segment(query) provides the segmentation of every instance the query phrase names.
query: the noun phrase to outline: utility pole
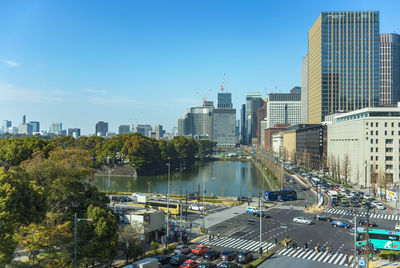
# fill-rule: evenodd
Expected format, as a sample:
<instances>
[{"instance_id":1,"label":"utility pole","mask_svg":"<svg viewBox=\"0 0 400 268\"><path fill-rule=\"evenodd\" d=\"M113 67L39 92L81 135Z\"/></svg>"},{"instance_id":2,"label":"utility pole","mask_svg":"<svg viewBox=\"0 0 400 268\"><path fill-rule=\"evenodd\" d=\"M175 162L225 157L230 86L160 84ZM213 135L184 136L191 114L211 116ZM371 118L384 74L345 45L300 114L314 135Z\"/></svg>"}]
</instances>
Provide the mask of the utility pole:
<instances>
[{"instance_id":1,"label":"utility pole","mask_svg":"<svg viewBox=\"0 0 400 268\"><path fill-rule=\"evenodd\" d=\"M260 233L259 250L260 256L262 256L262 251L263 253L262 246L262 218L263 214L262 207L261 192L259 192L259 197L260 215L259 214L260 218L260 231L259 229Z\"/></svg>"},{"instance_id":2,"label":"utility pole","mask_svg":"<svg viewBox=\"0 0 400 268\"><path fill-rule=\"evenodd\" d=\"M357 218L358 217L354 216L354 261L356 264L357 256L357 246L356 241L357 243Z\"/></svg>"},{"instance_id":3,"label":"utility pole","mask_svg":"<svg viewBox=\"0 0 400 268\"><path fill-rule=\"evenodd\" d=\"M205 179L203 176L203 217L202 222L204 233L205 231Z\"/></svg>"},{"instance_id":4,"label":"utility pole","mask_svg":"<svg viewBox=\"0 0 400 268\"><path fill-rule=\"evenodd\" d=\"M167 203L167 230L166 245L166 249L168 249L169 232L169 215L170 213L169 208L169 204L170 188L170 168L171 162L169 159L168 168L168 186Z\"/></svg>"}]
</instances>

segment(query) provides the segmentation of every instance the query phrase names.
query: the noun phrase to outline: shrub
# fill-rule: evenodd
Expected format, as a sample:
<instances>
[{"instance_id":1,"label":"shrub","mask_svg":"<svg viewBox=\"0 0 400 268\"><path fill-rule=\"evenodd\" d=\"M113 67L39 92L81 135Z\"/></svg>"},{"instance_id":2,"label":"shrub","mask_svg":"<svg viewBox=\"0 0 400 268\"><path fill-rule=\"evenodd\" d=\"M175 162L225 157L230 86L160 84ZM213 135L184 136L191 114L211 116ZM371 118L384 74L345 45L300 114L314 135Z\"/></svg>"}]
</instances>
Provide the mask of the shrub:
<instances>
[{"instance_id":1,"label":"shrub","mask_svg":"<svg viewBox=\"0 0 400 268\"><path fill-rule=\"evenodd\" d=\"M399 252L392 250L383 250L385 251L381 251L378 256L383 259L390 260L390 253L392 253L393 258L398 259Z\"/></svg>"},{"instance_id":2,"label":"shrub","mask_svg":"<svg viewBox=\"0 0 400 268\"><path fill-rule=\"evenodd\" d=\"M150 245L150 249L153 250L157 250L159 248L159 244L155 241L152 241Z\"/></svg>"}]
</instances>

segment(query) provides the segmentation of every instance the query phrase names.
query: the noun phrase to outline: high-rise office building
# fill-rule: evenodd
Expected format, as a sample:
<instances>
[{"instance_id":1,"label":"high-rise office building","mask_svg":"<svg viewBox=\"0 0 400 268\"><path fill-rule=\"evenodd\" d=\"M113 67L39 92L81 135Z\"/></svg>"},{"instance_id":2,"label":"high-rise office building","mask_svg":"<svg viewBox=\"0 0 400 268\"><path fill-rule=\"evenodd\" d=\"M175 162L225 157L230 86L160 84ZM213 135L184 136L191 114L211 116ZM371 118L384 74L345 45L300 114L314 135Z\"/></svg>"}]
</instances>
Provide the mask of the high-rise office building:
<instances>
[{"instance_id":1,"label":"high-rise office building","mask_svg":"<svg viewBox=\"0 0 400 268\"><path fill-rule=\"evenodd\" d=\"M258 108L260 108L263 104L262 96L261 93L257 92L255 93L248 93L246 94L245 115L245 120L246 136L244 142L244 144L251 145L253 140L251 139L256 138L257 120L257 116Z\"/></svg>"},{"instance_id":2,"label":"high-rise office building","mask_svg":"<svg viewBox=\"0 0 400 268\"><path fill-rule=\"evenodd\" d=\"M154 127L154 131L156 134L155 133L156 139L158 139L162 138L165 132L165 130L163 130L163 126L161 125L155 125Z\"/></svg>"},{"instance_id":3,"label":"high-rise office building","mask_svg":"<svg viewBox=\"0 0 400 268\"><path fill-rule=\"evenodd\" d=\"M302 109L301 114L301 122L304 123L308 123L308 98L309 94L308 83L308 55L307 55L302 59L301 80L301 105Z\"/></svg>"},{"instance_id":4,"label":"high-rise office building","mask_svg":"<svg viewBox=\"0 0 400 268\"><path fill-rule=\"evenodd\" d=\"M290 90L290 94L301 94L301 87L300 86L296 86L294 87Z\"/></svg>"},{"instance_id":5,"label":"high-rise office building","mask_svg":"<svg viewBox=\"0 0 400 268\"><path fill-rule=\"evenodd\" d=\"M400 35L391 33L392 34L381 34L380 37L380 105L391 104L397 104L398 101L400 101Z\"/></svg>"},{"instance_id":6,"label":"high-rise office building","mask_svg":"<svg viewBox=\"0 0 400 268\"><path fill-rule=\"evenodd\" d=\"M212 140L216 142L218 146L223 147L234 147L236 144L236 109L232 109L233 105L232 104L231 93L218 93L217 96L218 103L217 104L218 109L213 109L212 117L213 121L212 126Z\"/></svg>"},{"instance_id":7,"label":"high-rise office building","mask_svg":"<svg viewBox=\"0 0 400 268\"><path fill-rule=\"evenodd\" d=\"M286 124L293 125L297 124L301 122L301 94L273 93L275 94L269 94L269 99L267 105L267 115L265 119L266 123L266 129L275 127L275 125L280 124Z\"/></svg>"},{"instance_id":8,"label":"high-rise office building","mask_svg":"<svg viewBox=\"0 0 400 268\"><path fill-rule=\"evenodd\" d=\"M32 125L32 132L40 132L40 122L36 121L31 121L28 123Z\"/></svg>"},{"instance_id":9,"label":"high-rise office building","mask_svg":"<svg viewBox=\"0 0 400 268\"><path fill-rule=\"evenodd\" d=\"M2 129L2 133L4 134L9 132L9 128L13 127L12 126L12 122L8 120L4 120L3 122Z\"/></svg>"},{"instance_id":10,"label":"high-rise office building","mask_svg":"<svg viewBox=\"0 0 400 268\"><path fill-rule=\"evenodd\" d=\"M22 124L26 124L26 115L23 115Z\"/></svg>"},{"instance_id":11,"label":"high-rise office building","mask_svg":"<svg viewBox=\"0 0 400 268\"><path fill-rule=\"evenodd\" d=\"M118 133L121 134L129 134L130 132L130 126L128 125L120 125L118 129Z\"/></svg>"},{"instance_id":12,"label":"high-rise office building","mask_svg":"<svg viewBox=\"0 0 400 268\"><path fill-rule=\"evenodd\" d=\"M32 132L33 128L33 125L29 124L30 123L26 123L24 124L20 124L18 128L18 134L32 135L33 131Z\"/></svg>"},{"instance_id":13,"label":"high-rise office building","mask_svg":"<svg viewBox=\"0 0 400 268\"><path fill-rule=\"evenodd\" d=\"M201 139L206 139L213 140L213 116L214 106L212 101L203 102L203 106L195 107L191 107L189 111L185 114L183 118L178 119L178 135L183 136L196 138Z\"/></svg>"},{"instance_id":14,"label":"high-rise office building","mask_svg":"<svg viewBox=\"0 0 400 268\"><path fill-rule=\"evenodd\" d=\"M51 124L50 129L50 133L58 135L60 135L62 130L62 123L60 122L55 122Z\"/></svg>"},{"instance_id":15,"label":"high-rise office building","mask_svg":"<svg viewBox=\"0 0 400 268\"><path fill-rule=\"evenodd\" d=\"M137 132L139 132L142 136L149 137L150 130L151 132L152 130L152 126L148 124L138 124L137 127Z\"/></svg>"},{"instance_id":16,"label":"high-rise office building","mask_svg":"<svg viewBox=\"0 0 400 268\"><path fill-rule=\"evenodd\" d=\"M98 121L100 122L96 123L95 128L95 135L98 136L105 137L107 132L108 132L108 122Z\"/></svg>"},{"instance_id":17,"label":"high-rise office building","mask_svg":"<svg viewBox=\"0 0 400 268\"><path fill-rule=\"evenodd\" d=\"M351 111L372 106L378 106L379 100L379 11L362 11L360 12L322 12L308 33L308 81L309 85L308 110L309 123L321 123L326 115L342 111Z\"/></svg>"},{"instance_id":18,"label":"high-rise office building","mask_svg":"<svg viewBox=\"0 0 400 268\"><path fill-rule=\"evenodd\" d=\"M81 136L80 132L81 134L80 128L69 128L68 131L68 136L71 136L75 138L76 139L80 137Z\"/></svg>"}]
</instances>

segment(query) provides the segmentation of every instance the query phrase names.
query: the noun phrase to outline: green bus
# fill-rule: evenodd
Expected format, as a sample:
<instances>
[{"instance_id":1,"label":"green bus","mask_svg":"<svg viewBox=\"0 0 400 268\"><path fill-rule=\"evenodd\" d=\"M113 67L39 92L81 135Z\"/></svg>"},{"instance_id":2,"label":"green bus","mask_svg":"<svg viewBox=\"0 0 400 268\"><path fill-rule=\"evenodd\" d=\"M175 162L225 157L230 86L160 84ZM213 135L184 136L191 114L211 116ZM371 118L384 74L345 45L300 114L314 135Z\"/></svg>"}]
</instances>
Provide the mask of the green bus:
<instances>
[{"instance_id":1,"label":"green bus","mask_svg":"<svg viewBox=\"0 0 400 268\"><path fill-rule=\"evenodd\" d=\"M399 247L400 243L399 239L400 233L398 232L386 230L378 229L369 229L368 233L369 237L369 241L372 245L375 250L394 250L399 251ZM356 243L357 247L363 247L366 245L367 229L360 226L357 230L357 241Z\"/></svg>"}]
</instances>

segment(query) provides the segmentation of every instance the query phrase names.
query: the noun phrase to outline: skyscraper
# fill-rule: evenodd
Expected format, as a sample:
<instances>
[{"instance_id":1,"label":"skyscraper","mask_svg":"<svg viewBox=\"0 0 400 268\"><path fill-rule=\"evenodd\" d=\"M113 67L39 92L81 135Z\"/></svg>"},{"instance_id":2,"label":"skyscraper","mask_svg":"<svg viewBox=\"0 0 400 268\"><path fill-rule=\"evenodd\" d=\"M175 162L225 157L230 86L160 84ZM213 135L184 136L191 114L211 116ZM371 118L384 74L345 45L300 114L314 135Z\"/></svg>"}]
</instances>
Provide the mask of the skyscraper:
<instances>
[{"instance_id":1,"label":"skyscraper","mask_svg":"<svg viewBox=\"0 0 400 268\"><path fill-rule=\"evenodd\" d=\"M108 132L108 122L98 121L100 122L96 123L95 128L95 135L98 136L105 137L107 132Z\"/></svg>"},{"instance_id":2,"label":"skyscraper","mask_svg":"<svg viewBox=\"0 0 400 268\"><path fill-rule=\"evenodd\" d=\"M28 123L32 125L32 132L40 132L40 122L36 121L31 121Z\"/></svg>"},{"instance_id":3,"label":"skyscraper","mask_svg":"<svg viewBox=\"0 0 400 268\"><path fill-rule=\"evenodd\" d=\"M218 102L217 105L218 109L213 109L212 119L212 140L216 142L218 146L223 147L234 147L236 144L236 109L232 109L233 105L232 104L231 93L222 93L217 93L217 98Z\"/></svg>"},{"instance_id":4,"label":"skyscraper","mask_svg":"<svg viewBox=\"0 0 400 268\"><path fill-rule=\"evenodd\" d=\"M62 123L60 122L55 122L51 124L50 129L50 133L58 135L60 135L62 130Z\"/></svg>"},{"instance_id":5,"label":"skyscraper","mask_svg":"<svg viewBox=\"0 0 400 268\"><path fill-rule=\"evenodd\" d=\"M26 124L26 115L23 115L22 124Z\"/></svg>"},{"instance_id":6,"label":"skyscraper","mask_svg":"<svg viewBox=\"0 0 400 268\"><path fill-rule=\"evenodd\" d=\"M307 123L308 121L308 98L309 94L308 81L308 55L307 55L302 59L301 80L301 110L302 108L301 115L301 122L303 123Z\"/></svg>"},{"instance_id":7,"label":"skyscraper","mask_svg":"<svg viewBox=\"0 0 400 268\"><path fill-rule=\"evenodd\" d=\"M120 124L118 133L121 134L126 134L130 133L130 126L128 125L121 125Z\"/></svg>"},{"instance_id":8,"label":"skyscraper","mask_svg":"<svg viewBox=\"0 0 400 268\"><path fill-rule=\"evenodd\" d=\"M380 105L391 104L397 104L398 101L400 101L400 35L396 34L381 34L380 37Z\"/></svg>"},{"instance_id":9,"label":"skyscraper","mask_svg":"<svg viewBox=\"0 0 400 268\"><path fill-rule=\"evenodd\" d=\"M12 127L12 122L8 120L4 120L3 122L2 129L2 133L4 134L9 132L9 128Z\"/></svg>"},{"instance_id":10,"label":"skyscraper","mask_svg":"<svg viewBox=\"0 0 400 268\"><path fill-rule=\"evenodd\" d=\"M252 141L253 140L251 139L256 137L257 122L257 116L258 108L260 108L263 104L262 97L261 93L257 92L255 93L247 93L246 96L245 117L246 126L245 127L247 132L246 135L246 139L243 144L246 144L251 145Z\"/></svg>"},{"instance_id":11,"label":"skyscraper","mask_svg":"<svg viewBox=\"0 0 400 268\"><path fill-rule=\"evenodd\" d=\"M351 111L367 107L379 105L379 11L361 11L359 12L322 12L308 33L308 77L309 87L308 108L309 123L319 123L324 120L324 116L340 111Z\"/></svg>"}]
</instances>

